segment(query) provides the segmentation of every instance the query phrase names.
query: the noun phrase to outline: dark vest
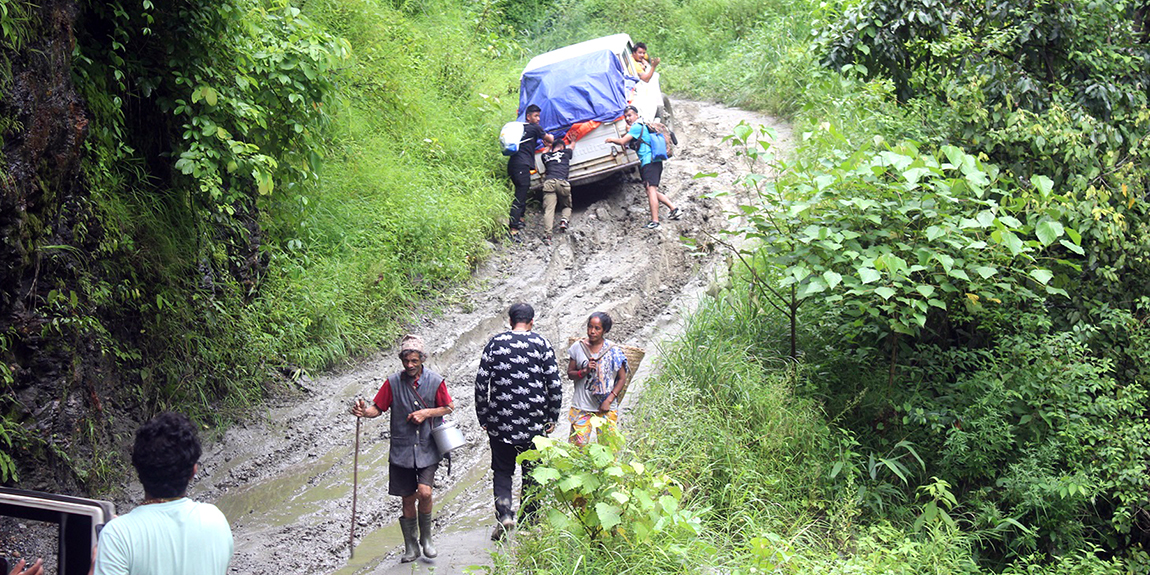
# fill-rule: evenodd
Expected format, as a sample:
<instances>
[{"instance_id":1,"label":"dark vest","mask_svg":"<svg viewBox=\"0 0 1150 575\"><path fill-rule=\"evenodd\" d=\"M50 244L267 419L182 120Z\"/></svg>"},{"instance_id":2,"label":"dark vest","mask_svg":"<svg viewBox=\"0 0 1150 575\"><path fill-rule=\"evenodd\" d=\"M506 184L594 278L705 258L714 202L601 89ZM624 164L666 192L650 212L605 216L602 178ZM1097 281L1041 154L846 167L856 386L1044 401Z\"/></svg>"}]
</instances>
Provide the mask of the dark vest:
<instances>
[{"instance_id":1,"label":"dark vest","mask_svg":"<svg viewBox=\"0 0 1150 575\"><path fill-rule=\"evenodd\" d=\"M389 461L393 464L406 468L423 468L439 462L441 458L433 440L431 433L433 426L441 423L442 418L427 418L421 425L417 426L407 421L407 415L417 410L435 408L435 397L440 383L445 380L442 376L430 370L425 366L419 380L418 392L408 383L401 381L402 372L394 374L388 378L392 392L392 401L390 423L391 438Z\"/></svg>"}]
</instances>

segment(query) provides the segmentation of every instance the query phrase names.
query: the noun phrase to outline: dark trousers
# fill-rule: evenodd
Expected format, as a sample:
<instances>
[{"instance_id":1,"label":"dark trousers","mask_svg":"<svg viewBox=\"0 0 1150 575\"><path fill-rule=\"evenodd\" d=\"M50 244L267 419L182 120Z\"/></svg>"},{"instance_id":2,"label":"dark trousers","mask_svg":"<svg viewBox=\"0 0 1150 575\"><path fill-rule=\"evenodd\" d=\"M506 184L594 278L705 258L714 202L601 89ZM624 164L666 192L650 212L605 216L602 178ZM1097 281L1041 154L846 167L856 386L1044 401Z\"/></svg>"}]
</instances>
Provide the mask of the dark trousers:
<instances>
[{"instance_id":1,"label":"dark trousers","mask_svg":"<svg viewBox=\"0 0 1150 575\"><path fill-rule=\"evenodd\" d=\"M516 467L516 458L519 454L534 448L533 444L509 444L490 437L491 455L491 468L494 474L493 489L497 519L499 521L515 517L512 505L513 498L512 491L512 481ZM522 471L522 487L521 502L524 494L529 494L531 489L538 485L530 475L535 462L526 462L521 465ZM528 498L522 505L522 521L527 522L533 517L537 508L536 503Z\"/></svg>"},{"instance_id":2,"label":"dark trousers","mask_svg":"<svg viewBox=\"0 0 1150 575\"><path fill-rule=\"evenodd\" d=\"M532 167L527 165L513 164L508 163L508 173L515 189L515 196L511 205L509 223L510 228L521 229L525 228L524 219L526 204L530 189L531 176L530 171Z\"/></svg>"}]
</instances>

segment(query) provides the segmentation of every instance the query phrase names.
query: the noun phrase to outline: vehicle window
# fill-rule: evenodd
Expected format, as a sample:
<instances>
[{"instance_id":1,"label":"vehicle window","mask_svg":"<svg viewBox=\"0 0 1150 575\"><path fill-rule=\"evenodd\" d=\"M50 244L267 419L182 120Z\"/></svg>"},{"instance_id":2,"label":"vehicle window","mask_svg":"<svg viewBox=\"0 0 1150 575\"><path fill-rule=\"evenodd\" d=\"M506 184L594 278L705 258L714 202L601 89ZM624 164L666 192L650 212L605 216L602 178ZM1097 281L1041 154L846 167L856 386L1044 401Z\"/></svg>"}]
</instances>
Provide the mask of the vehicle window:
<instances>
[{"instance_id":1,"label":"vehicle window","mask_svg":"<svg viewBox=\"0 0 1150 575\"><path fill-rule=\"evenodd\" d=\"M7 575L22 557L30 564L38 558L43 558L45 573L59 573L59 561L57 556L59 547L59 529L56 523L0 515L0 532L5 535L0 541L0 573ZM5 559L8 565L2 565Z\"/></svg>"}]
</instances>

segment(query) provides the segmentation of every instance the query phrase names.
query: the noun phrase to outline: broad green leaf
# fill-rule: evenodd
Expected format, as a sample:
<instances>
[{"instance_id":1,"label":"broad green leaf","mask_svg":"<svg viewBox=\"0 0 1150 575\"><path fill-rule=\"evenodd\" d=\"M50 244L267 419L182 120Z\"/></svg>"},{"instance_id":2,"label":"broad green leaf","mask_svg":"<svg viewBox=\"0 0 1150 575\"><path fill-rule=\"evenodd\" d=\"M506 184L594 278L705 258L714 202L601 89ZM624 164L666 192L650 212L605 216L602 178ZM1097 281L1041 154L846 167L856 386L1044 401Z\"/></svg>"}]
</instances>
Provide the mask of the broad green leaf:
<instances>
[{"instance_id":1,"label":"broad green leaf","mask_svg":"<svg viewBox=\"0 0 1150 575\"><path fill-rule=\"evenodd\" d=\"M1045 197L1049 195L1053 188L1053 181L1048 177L1044 175L1035 175L1031 177L1031 182L1039 192L1042 197Z\"/></svg>"},{"instance_id":2,"label":"broad green leaf","mask_svg":"<svg viewBox=\"0 0 1150 575\"><path fill-rule=\"evenodd\" d=\"M965 152L956 146L948 145L941 147L941 150L946 157L950 164L956 168L960 168L963 164L966 156Z\"/></svg>"},{"instance_id":3,"label":"broad green leaf","mask_svg":"<svg viewBox=\"0 0 1150 575\"><path fill-rule=\"evenodd\" d=\"M991 266L977 266L972 270L984 279L990 278L992 276L998 273L997 269Z\"/></svg>"},{"instance_id":4,"label":"broad green leaf","mask_svg":"<svg viewBox=\"0 0 1150 575\"><path fill-rule=\"evenodd\" d=\"M750 125L743 123L738 124L734 129L734 134L736 137L738 139L745 142L751 135L753 131Z\"/></svg>"},{"instance_id":5,"label":"broad green leaf","mask_svg":"<svg viewBox=\"0 0 1150 575\"><path fill-rule=\"evenodd\" d=\"M926 230L926 236L928 241L932 241L942 236L946 233L944 229L938 226L929 226Z\"/></svg>"},{"instance_id":6,"label":"broad green leaf","mask_svg":"<svg viewBox=\"0 0 1150 575\"><path fill-rule=\"evenodd\" d=\"M574 476L569 476L559 481L558 485L561 490L567 492L578 489L583 486L583 482L581 476L576 475Z\"/></svg>"},{"instance_id":7,"label":"broad green leaf","mask_svg":"<svg viewBox=\"0 0 1150 575\"><path fill-rule=\"evenodd\" d=\"M1074 244L1081 245L1081 235L1076 229L1072 228L1066 228L1066 232L1068 236Z\"/></svg>"},{"instance_id":8,"label":"broad green leaf","mask_svg":"<svg viewBox=\"0 0 1150 575\"><path fill-rule=\"evenodd\" d=\"M884 298L884 300L889 300L896 292L895 290L887 286L881 286L874 289L874 293L875 293Z\"/></svg>"},{"instance_id":9,"label":"broad green leaf","mask_svg":"<svg viewBox=\"0 0 1150 575\"><path fill-rule=\"evenodd\" d=\"M875 269L867 267L857 269L861 281L865 284L871 283L877 281L881 278L881 274Z\"/></svg>"},{"instance_id":10,"label":"broad green leaf","mask_svg":"<svg viewBox=\"0 0 1150 575\"><path fill-rule=\"evenodd\" d=\"M1023 224L1016 218L1012 216L1008 215L1000 215L997 220L1004 225L1010 228L1021 228Z\"/></svg>"},{"instance_id":11,"label":"broad green leaf","mask_svg":"<svg viewBox=\"0 0 1150 575\"><path fill-rule=\"evenodd\" d=\"M1021 239L1012 232L1008 231L1001 234L1001 242L1011 251L1012 255L1018 256L1023 251L1024 245Z\"/></svg>"},{"instance_id":12,"label":"broad green leaf","mask_svg":"<svg viewBox=\"0 0 1150 575\"><path fill-rule=\"evenodd\" d=\"M899 333L912 336L915 335L915 331L903 322L895 320L897 321L891 321L890 325L891 329L896 332Z\"/></svg>"},{"instance_id":13,"label":"broad green leaf","mask_svg":"<svg viewBox=\"0 0 1150 575\"><path fill-rule=\"evenodd\" d=\"M1053 277L1053 273L1048 270L1042 269L1036 269L1031 271L1030 271L1029 275L1034 279L1040 283L1044 285L1048 283Z\"/></svg>"},{"instance_id":14,"label":"broad green leaf","mask_svg":"<svg viewBox=\"0 0 1150 575\"><path fill-rule=\"evenodd\" d=\"M604 502L600 502L595 505L596 514L599 520L600 525L606 530L610 530L621 523L620 510L618 507Z\"/></svg>"},{"instance_id":15,"label":"broad green leaf","mask_svg":"<svg viewBox=\"0 0 1150 575\"><path fill-rule=\"evenodd\" d=\"M816 277L807 284L799 295L799 297L804 297L825 291L827 286L820 277Z\"/></svg>"},{"instance_id":16,"label":"broad green leaf","mask_svg":"<svg viewBox=\"0 0 1150 575\"><path fill-rule=\"evenodd\" d=\"M942 265L945 271L948 272L950 271L954 264L954 260L950 255L939 253L934 256Z\"/></svg>"},{"instance_id":17,"label":"broad green leaf","mask_svg":"<svg viewBox=\"0 0 1150 575\"><path fill-rule=\"evenodd\" d=\"M537 466L531 474L539 484L546 484L551 481L558 480L561 476L558 470L549 467Z\"/></svg>"},{"instance_id":18,"label":"broad green leaf","mask_svg":"<svg viewBox=\"0 0 1150 575\"><path fill-rule=\"evenodd\" d=\"M678 500L670 495L664 495L659 498L659 504L666 513L671 514L675 513L678 509Z\"/></svg>"},{"instance_id":19,"label":"broad green leaf","mask_svg":"<svg viewBox=\"0 0 1150 575\"><path fill-rule=\"evenodd\" d=\"M1059 243L1071 251L1079 255L1085 255L1085 250L1080 246L1065 239L1060 239Z\"/></svg>"},{"instance_id":20,"label":"broad green leaf","mask_svg":"<svg viewBox=\"0 0 1150 575\"><path fill-rule=\"evenodd\" d=\"M1038 238L1044 246L1049 246L1064 233L1064 227L1060 222L1052 220L1044 220L1037 225L1035 231Z\"/></svg>"},{"instance_id":21,"label":"broad green leaf","mask_svg":"<svg viewBox=\"0 0 1150 575\"><path fill-rule=\"evenodd\" d=\"M822 274L822 278L826 283L828 288L833 289L840 284L842 280L842 276L834 271L828 270Z\"/></svg>"},{"instance_id":22,"label":"broad green leaf","mask_svg":"<svg viewBox=\"0 0 1150 575\"><path fill-rule=\"evenodd\" d=\"M929 298L935 293L936 289L933 285L920 284L916 286L915 290L924 297Z\"/></svg>"}]
</instances>

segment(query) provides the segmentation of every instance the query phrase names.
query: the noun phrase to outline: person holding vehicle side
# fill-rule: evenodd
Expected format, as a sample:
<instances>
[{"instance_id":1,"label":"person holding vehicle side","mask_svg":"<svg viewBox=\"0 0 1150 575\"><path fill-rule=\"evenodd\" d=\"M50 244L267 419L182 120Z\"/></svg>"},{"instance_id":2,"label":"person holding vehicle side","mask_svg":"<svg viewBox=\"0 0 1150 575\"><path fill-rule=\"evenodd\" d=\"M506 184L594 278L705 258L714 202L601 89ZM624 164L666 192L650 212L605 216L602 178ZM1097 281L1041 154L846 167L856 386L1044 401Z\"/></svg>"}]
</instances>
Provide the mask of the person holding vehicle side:
<instances>
[{"instance_id":1,"label":"person holding vehicle side","mask_svg":"<svg viewBox=\"0 0 1150 575\"><path fill-rule=\"evenodd\" d=\"M526 107L524 130L515 152L508 159L508 173L515 189L515 195L510 209L509 232L512 241L520 242L519 233L525 227L524 218L531 180L531 172L535 167L534 155L539 139L550 145L555 139L539 125L541 108L533 103Z\"/></svg>"},{"instance_id":2,"label":"person holding vehicle side","mask_svg":"<svg viewBox=\"0 0 1150 575\"><path fill-rule=\"evenodd\" d=\"M563 139L556 139L551 145L550 150L542 155L545 171L543 190L544 215L543 219L544 231L544 242L550 246L552 242L552 231L556 205L560 205L561 211L559 225L560 230L567 231L572 210L571 188L568 178L571 161L574 153L571 147L566 146Z\"/></svg>"},{"instance_id":3,"label":"person holding vehicle side","mask_svg":"<svg viewBox=\"0 0 1150 575\"><path fill-rule=\"evenodd\" d=\"M444 416L454 411L454 403L447 389L445 378L424 366L427 358L422 338L408 334L401 342L398 355L404 369L387 377L370 404L359 398L349 412L357 417L377 417L390 409L389 494L402 497L400 524L406 550L400 560L404 563L415 561L422 554L430 559L437 556L432 537L433 484L441 457L432 438L432 427Z\"/></svg>"},{"instance_id":4,"label":"person holding vehicle side","mask_svg":"<svg viewBox=\"0 0 1150 575\"><path fill-rule=\"evenodd\" d=\"M591 419L596 416L605 418L608 429L615 429L618 418L618 399L626 386L629 373L628 361L624 352L615 342L605 339L613 324L612 318L605 312L593 312L588 319L586 327L587 337L577 341L570 347L567 374L575 383L569 417L571 428L569 439L571 443L581 446L589 442L593 429Z\"/></svg>"},{"instance_id":5,"label":"person holding vehicle side","mask_svg":"<svg viewBox=\"0 0 1150 575\"><path fill-rule=\"evenodd\" d=\"M624 118L629 128L628 132L620 138L609 137L605 139L606 143L619 145L625 148L629 146L634 142L638 144L637 152L640 162L640 175L648 197L651 214L651 219L643 228L653 230L660 226L659 217L659 203L665 205L670 209L669 218L676 221L681 218L683 213L681 209L673 205L664 193L659 191L663 166L663 161L654 161L651 146L649 142L651 135L650 130L645 124L638 122L639 117L638 110L635 106L629 105L624 110Z\"/></svg>"}]
</instances>

